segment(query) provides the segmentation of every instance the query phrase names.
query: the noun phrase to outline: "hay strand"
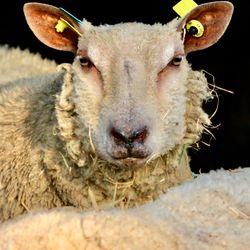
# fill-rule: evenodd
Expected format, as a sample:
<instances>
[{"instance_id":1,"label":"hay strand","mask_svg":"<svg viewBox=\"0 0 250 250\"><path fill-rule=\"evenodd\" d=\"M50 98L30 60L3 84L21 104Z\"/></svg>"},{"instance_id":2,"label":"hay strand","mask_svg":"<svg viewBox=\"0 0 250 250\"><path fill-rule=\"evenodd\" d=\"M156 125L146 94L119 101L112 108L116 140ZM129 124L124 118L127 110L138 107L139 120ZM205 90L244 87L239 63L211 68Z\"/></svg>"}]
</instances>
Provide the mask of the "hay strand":
<instances>
[{"instance_id":1,"label":"hay strand","mask_svg":"<svg viewBox=\"0 0 250 250\"><path fill-rule=\"evenodd\" d=\"M71 174L71 168L68 163L67 160L63 154L59 151L59 153L61 156L63 160L64 164Z\"/></svg>"},{"instance_id":2,"label":"hay strand","mask_svg":"<svg viewBox=\"0 0 250 250\"><path fill-rule=\"evenodd\" d=\"M229 209L241 219L245 219L250 220L250 216L239 210L238 208L234 207L229 207Z\"/></svg>"}]
</instances>

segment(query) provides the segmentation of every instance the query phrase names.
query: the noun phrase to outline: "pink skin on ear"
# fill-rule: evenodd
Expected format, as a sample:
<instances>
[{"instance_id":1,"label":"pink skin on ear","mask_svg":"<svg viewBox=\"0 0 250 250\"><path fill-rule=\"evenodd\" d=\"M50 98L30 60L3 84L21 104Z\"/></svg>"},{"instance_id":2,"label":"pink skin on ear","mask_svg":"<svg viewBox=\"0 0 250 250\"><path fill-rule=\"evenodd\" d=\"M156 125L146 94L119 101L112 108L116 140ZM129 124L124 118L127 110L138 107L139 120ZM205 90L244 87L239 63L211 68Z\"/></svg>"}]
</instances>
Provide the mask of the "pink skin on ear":
<instances>
[{"instance_id":1,"label":"pink skin on ear","mask_svg":"<svg viewBox=\"0 0 250 250\"><path fill-rule=\"evenodd\" d=\"M226 29L230 22L233 12L233 5L229 2L223 1L218 2L213 2L200 5L195 8L190 12L186 15L179 25L179 29L183 29L187 23L191 20L198 20L204 27L204 34L200 37L195 37L187 32L186 33L184 42L185 46L185 52L187 53L193 51L204 49L212 45L218 41L224 33Z\"/></svg>"},{"instance_id":2,"label":"pink skin on ear","mask_svg":"<svg viewBox=\"0 0 250 250\"><path fill-rule=\"evenodd\" d=\"M55 28L60 17L62 17L73 26L80 31L80 28L74 23L58 8L50 5L37 3L26 3L24 6L24 12L26 20L30 28L39 40L49 47L60 50L67 51L76 52L78 40L78 34L67 27L63 32L57 32Z\"/></svg>"}]
</instances>

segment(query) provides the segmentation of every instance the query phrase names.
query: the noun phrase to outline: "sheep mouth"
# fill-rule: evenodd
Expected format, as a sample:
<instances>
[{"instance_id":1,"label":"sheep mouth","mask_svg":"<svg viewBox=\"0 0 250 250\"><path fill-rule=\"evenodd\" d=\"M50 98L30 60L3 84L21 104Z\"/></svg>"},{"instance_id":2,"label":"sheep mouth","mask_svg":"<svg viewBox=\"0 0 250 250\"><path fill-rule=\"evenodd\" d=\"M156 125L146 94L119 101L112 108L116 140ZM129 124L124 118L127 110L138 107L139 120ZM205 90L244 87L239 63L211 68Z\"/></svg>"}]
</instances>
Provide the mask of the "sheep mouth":
<instances>
[{"instance_id":1,"label":"sheep mouth","mask_svg":"<svg viewBox=\"0 0 250 250\"><path fill-rule=\"evenodd\" d=\"M127 149L124 147L116 147L109 150L107 152L107 156L108 154L110 160L116 165L123 168L131 168L135 169L144 166L152 153L151 152L150 150L143 148L139 148L139 147L131 149Z\"/></svg>"},{"instance_id":2,"label":"sheep mouth","mask_svg":"<svg viewBox=\"0 0 250 250\"><path fill-rule=\"evenodd\" d=\"M127 168L131 168L135 169L141 167L142 167L146 164L147 158L148 157L144 158L140 158L128 157L126 158L114 159L115 164L119 166Z\"/></svg>"}]
</instances>

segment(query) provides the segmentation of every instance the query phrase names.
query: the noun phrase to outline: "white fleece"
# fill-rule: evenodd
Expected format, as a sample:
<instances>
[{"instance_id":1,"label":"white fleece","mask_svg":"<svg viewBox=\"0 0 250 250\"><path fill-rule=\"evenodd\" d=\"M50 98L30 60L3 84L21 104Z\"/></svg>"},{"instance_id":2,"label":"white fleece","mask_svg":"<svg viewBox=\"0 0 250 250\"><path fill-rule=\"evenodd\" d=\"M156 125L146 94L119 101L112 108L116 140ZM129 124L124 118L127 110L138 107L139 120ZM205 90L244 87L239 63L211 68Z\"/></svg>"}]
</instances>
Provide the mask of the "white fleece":
<instances>
[{"instance_id":1,"label":"white fleece","mask_svg":"<svg viewBox=\"0 0 250 250\"><path fill-rule=\"evenodd\" d=\"M157 201L137 208L129 209L114 209L103 211L82 212L69 208L46 210L34 212L3 224L0 228L0 249L68 249L115 249L124 250L132 249L136 250L145 249L156 250L177 249L216 249L245 250L250 249L250 168L240 169L230 171L220 170L200 175L197 179L173 188L166 194L161 196Z\"/></svg>"}]
</instances>

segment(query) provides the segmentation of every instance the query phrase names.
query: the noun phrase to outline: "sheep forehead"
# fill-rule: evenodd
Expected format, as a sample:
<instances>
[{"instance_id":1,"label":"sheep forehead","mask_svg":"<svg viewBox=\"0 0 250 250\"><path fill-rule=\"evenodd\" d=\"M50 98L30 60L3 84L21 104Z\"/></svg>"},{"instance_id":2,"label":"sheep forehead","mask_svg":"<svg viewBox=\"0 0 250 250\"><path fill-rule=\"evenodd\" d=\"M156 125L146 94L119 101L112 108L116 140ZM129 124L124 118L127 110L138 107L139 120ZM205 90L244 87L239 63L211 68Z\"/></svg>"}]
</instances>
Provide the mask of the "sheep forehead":
<instances>
[{"instance_id":1,"label":"sheep forehead","mask_svg":"<svg viewBox=\"0 0 250 250\"><path fill-rule=\"evenodd\" d=\"M124 23L113 25L106 25L94 27L87 32L79 42L79 49L84 48L86 49L95 56L95 54L109 55L114 55L116 52L118 57L122 54L127 55L144 56L149 54L153 56L155 55L157 56L168 48L172 49L174 47L180 43L181 46L180 34L176 30L176 20L174 20L169 23L164 25L160 24L148 25L140 23Z\"/></svg>"}]
</instances>

